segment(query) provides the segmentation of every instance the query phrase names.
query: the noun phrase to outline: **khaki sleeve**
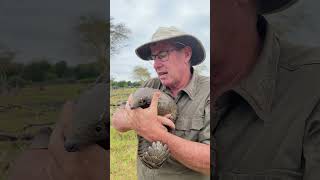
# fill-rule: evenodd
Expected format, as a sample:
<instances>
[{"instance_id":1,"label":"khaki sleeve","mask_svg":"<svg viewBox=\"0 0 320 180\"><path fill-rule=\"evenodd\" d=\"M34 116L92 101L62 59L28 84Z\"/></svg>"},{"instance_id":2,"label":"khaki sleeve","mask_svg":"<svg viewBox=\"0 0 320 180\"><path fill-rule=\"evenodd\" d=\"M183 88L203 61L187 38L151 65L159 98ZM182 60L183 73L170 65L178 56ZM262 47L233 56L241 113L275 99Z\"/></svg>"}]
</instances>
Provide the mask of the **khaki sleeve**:
<instances>
[{"instance_id":1,"label":"khaki sleeve","mask_svg":"<svg viewBox=\"0 0 320 180\"><path fill-rule=\"evenodd\" d=\"M204 125L202 129L200 130L199 135L199 142L206 144L210 144L210 97L208 97L205 108L204 117Z\"/></svg>"}]
</instances>

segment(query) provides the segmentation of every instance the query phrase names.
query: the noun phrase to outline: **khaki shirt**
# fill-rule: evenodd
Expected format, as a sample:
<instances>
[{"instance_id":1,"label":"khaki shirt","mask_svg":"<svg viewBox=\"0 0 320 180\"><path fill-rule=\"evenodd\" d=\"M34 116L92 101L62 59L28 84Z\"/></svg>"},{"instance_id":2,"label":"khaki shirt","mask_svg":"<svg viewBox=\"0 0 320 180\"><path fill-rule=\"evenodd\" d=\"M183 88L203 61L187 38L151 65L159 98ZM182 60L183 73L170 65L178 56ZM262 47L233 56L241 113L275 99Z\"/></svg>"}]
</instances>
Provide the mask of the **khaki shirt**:
<instances>
[{"instance_id":1,"label":"khaki shirt","mask_svg":"<svg viewBox=\"0 0 320 180\"><path fill-rule=\"evenodd\" d=\"M216 180L220 179L227 180L304 180L320 180L320 49L316 47L305 47L280 39L273 31L271 26L261 17L258 25L264 38L263 48L257 63L249 75L237 86L231 89L215 100L211 116L212 121L211 128L212 138L215 138L216 146L213 153L216 157L216 169L211 171Z\"/></svg>"},{"instance_id":2,"label":"khaki shirt","mask_svg":"<svg viewBox=\"0 0 320 180\"><path fill-rule=\"evenodd\" d=\"M209 78L193 73L190 83L180 92L176 98L174 98L178 108L178 117L175 124L176 128L174 134L182 138L192 141L208 144L210 144L210 99ZM186 167L171 157L169 158L160 169L154 170L149 169L143 165L141 161L137 157L137 162L138 180L175 180L179 179L188 180L209 180L210 176L205 176ZM161 90L171 96L169 91L166 87L162 85L159 79L152 79L145 83L144 87L149 87Z\"/></svg>"}]
</instances>

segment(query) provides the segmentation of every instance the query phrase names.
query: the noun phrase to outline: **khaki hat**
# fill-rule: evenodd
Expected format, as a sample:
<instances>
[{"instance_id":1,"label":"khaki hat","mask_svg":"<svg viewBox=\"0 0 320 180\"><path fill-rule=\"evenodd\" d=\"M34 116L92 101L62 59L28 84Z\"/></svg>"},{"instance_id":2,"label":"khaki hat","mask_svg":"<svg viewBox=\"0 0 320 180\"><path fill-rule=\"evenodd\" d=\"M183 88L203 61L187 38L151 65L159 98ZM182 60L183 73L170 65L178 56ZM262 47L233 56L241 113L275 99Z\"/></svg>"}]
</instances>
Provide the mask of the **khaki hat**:
<instances>
[{"instance_id":1,"label":"khaki hat","mask_svg":"<svg viewBox=\"0 0 320 180\"><path fill-rule=\"evenodd\" d=\"M288 8L292 5L296 3L299 0L258 0L258 13L261 14L269 14L279 12L284 10Z\"/></svg>"},{"instance_id":2,"label":"khaki hat","mask_svg":"<svg viewBox=\"0 0 320 180\"><path fill-rule=\"evenodd\" d=\"M205 50L201 42L195 37L189 34L185 33L181 31L175 27L171 26L172 27L159 27L155 33L153 35L150 42L144 44L139 47L135 50L136 53L141 59L146 60L150 60L151 53L150 46L151 44L162 41L169 40L180 42L192 48L192 56L190 60L191 67L199 64L203 62L205 58Z\"/></svg>"}]
</instances>

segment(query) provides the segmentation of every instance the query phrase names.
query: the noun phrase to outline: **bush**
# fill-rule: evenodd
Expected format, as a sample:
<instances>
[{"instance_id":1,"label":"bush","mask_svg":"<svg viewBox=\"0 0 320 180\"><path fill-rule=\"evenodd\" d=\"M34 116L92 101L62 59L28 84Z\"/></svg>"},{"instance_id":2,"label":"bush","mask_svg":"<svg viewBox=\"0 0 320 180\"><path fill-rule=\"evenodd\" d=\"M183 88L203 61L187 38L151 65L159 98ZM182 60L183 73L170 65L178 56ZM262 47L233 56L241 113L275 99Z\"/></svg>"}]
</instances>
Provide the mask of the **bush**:
<instances>
[{"instance_id":1,"label":"bush","mask_svg":"<svg viewBox=\"0 0 320 180\"><path fill-rule=\"evenodd\" d=\"M8 81L9 86L12 87L22 88L26 86L28 83L26 80L19 76L13 76L9 78Z\"/></svg>"}]
</instances>

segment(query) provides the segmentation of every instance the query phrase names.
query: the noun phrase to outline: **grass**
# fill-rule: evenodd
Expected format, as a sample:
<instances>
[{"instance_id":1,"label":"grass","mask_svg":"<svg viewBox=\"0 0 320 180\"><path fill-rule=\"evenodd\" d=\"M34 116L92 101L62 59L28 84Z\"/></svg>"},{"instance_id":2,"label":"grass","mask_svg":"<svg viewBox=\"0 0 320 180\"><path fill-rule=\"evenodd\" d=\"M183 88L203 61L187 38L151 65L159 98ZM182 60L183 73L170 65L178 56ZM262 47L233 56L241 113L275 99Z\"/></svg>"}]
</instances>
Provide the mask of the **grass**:
<instances>
[{"instance_id":1,"label":"grass","mask_svg":"<svg viewBox=\"0 0 320 180\"><path fill-rule=\"evenodd\" d=\"M11 134L17 135L24 133L30 133L38 131L39 127L30 128L24 131L23 130L28 124L49 123L55 123L58 118L62 106L66 100L70 100L75 98L88 86L85 84L57 84L55 85L48 85L42 90L40 90L39 86L31 86L21 89L18 93L4 96L0 96L0 132L13 133ZM4 180L7 179L7 175L10 165L21 152L28 146L29 142L23 141L0 141L0 180ZM3 107L10 107L8 106L15 107L10 109L3 109Z\"/></svg>"},{"instance_id":2,"label":"grass","mask_svg":"<svg viewBox=\"0 0 320 180\"><path fill-rule=\"evenodd\" d=\"M58 85L47 85L44 90L40 91L39 87L29 87L23 88L17 95L0 96L0 107L11 105L18 105L24 107L4 111L0 113L0 131L15 133L19 132L25 126L30 123L45 123L50 122L55 123L59 116L61 108L65 101L76 98L88 85L83 84L62 84ZM136 167L137 141L135 132L120 133L111 127L110 138L111 145L110 154L110 179L115 180L137 180ZM26 142L14 142L0 141L0 180L5 180L7 176L7 171L10 166L10 163L27 147L28 143ZM116 105L127 100L128 96L136 89L119 89L115 90L111 90L110 97L111 104L110 109L111 115L117 107ZM29 130L32 132L37 130L37 127Z\"/></svg>"},{"instance_id":3,"label":"grass","mask_svg":"<svg viewBox=\"0 0 320 180\"><path fill-rule=\"evenodd\" d=\"M135 180L137 179L136 172L136 163L137 145L136 134L133 132L122 133L122 134L117 132L114 128L111 128L111 139L110 160L110 179L115 180L125 180L129 179L131 180Z\"/></svg>"},{"instance_id":4,"label":"grass","mask_svg":"<svg viewBox=\"0 0 320 180\"><path fill-rule=\"evenodd\" d=\"M136 133L132 132L132 131L124 133L118 133L115 129L111 127L110 138L110 166L110 179L115 180L126 180L128 179L133 180L137 180L136 169L137 142ZM111 97L110 102L111 105L115 104L115 105L127 100L129 94L133 92L136 89L119 89L115 90L112 90L110 96ZM111 106L111 111L110 109L111 115L116 108L115 106Z\"/></svg>"}]
</instances>

